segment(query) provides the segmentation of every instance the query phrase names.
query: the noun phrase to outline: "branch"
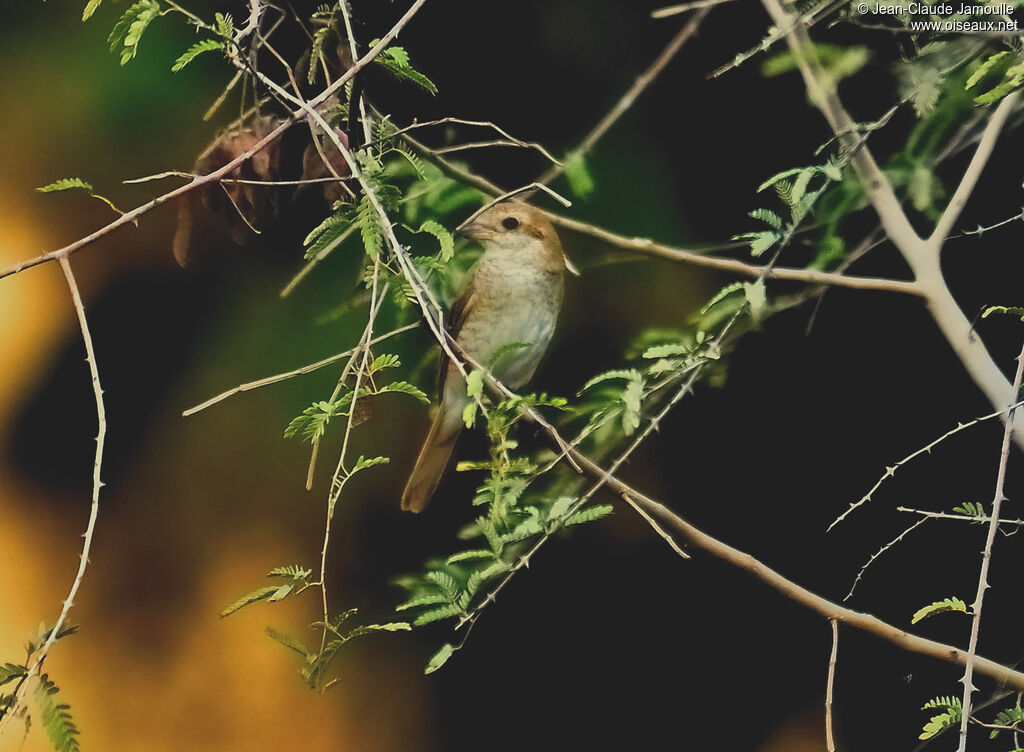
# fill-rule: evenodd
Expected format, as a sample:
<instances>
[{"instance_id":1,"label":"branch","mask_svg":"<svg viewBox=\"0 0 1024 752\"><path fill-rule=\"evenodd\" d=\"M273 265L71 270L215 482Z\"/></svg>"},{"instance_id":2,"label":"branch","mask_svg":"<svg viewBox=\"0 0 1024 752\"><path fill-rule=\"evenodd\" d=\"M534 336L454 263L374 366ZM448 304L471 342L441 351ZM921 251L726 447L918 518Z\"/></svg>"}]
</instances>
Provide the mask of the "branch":
<instances>
[{"instance_id":1,"label":"branch","mask_svg":"<svg viewBox=\"0 0 1024 752\"><path fill-rule=\"evenodd\" d=\"M571 153L575 156L583 156L589 153L618 120L632 107L635 102L663 71L689 39L696 34L700 25L709 12L710 8L702 8L679 31L645 71L641 74L619 100L594 127ZM565 172L565 164L556 163L538 179L539 183L548 184Z\"/></svg>"},{"instance_id":2,"label":"branch","mask_svg":"<svg viewBox=\"0 0 1024 752\"><path fill-rule=\"evenodd\" d=\"M64 247L16 264L0 271L0 279L14 275L29 268L65 257L93 243L127 224L135 222L142 215L155 208L227 175L278 138L307 112L301 107L290 113L284 122L256 143L252 148L211 173L195 179L126 213L102 228ZM357 72L370 63L387 47L424 4L427 0L414 0L413 4L384 37L337 80L305 105L312 108L321 105L334 93L347 83Z\"/></svg>"},{"instance_id":3,"label":"branch","mask_svg":"<svg viewBox=\"0 0 1024 752\"><path fill-rule=\"evenodd\" d=\"M917 636L868 614L852 610L818 595L788 579L756 558L705 533L659 502L641 493L616 478L612 477L605 482L608 488L621 497L628 497L652 517L663 523L663 527L672 533L678 542L711 555L748 573L791 600L828 619L834 620L878 637L907 651L935 658L942 661L962 666L967 666L968 653L954 646ZM994 661L975 655L974 670L1008 687L1024 690L1024 674ZM571 452L586 474L596 479L605 477L605 470L573 448Z\"/></svg>"},{"instance_id":4,"label":"branch","mask_svg":"<svg viewBox=\"0 0 1024 752\"><path fill-rule=\"evenodd\" d=\"M999 517L1004 494L1006 473L1010 451L1015 406L1011 404L1006 407L1007 416L1004 430L991 513L980 569L975 601L972 605L972 623L965 672L962 680L964 685L960 734L959 752L965 752L966 748L967 725L971 714L971 702L974 689L972 680L973 676L983 603L985 590L989 587L988 578L992 550L996 534L999 527ZM1018 361L1013 387L1014 394L1019 393L1024 377L1024 348L1022 348ZM979 144L979 152L983 148Z\"/></svg>"},{"instance_id":5,"label":"branch","mask_svg":"<svg viewBox=\"0 0 1024 752\"><path fill-rule=\"evenodd\" d=\"M50 649L62 631L81 585L88 565L99 509L99 497L102 486L101 471L107 425L103 395L93 343L84 306L77 283L67 258L60 257L59 262L71 295L85 348L95 401L98 426L94 464L90 511L81 549L79 566L58 617L44 642L34 655L34 659L15 691L12 703L0 718L0 730L12 718L17 716L32 678L38 675Z\"/></svg>"},{"instance_id":6,"label":"branch","mask_svg":"<svg viewBox=\"0 0 1024 752\"><path fill-rule=\"evenodd\" d=\"M762 278L850 288L851 289L885 291L920 296L924 294L914 282L881 278L859 277L831 272L750 264L739 260L706 255L708 249L696 250L666 245L649 239L625 236L585 222L547 211L548 220L558 227L589 236L613 246L651 257L727 272L755 279ZM437 164L446 174L491 196L503 195L505 191L487 179L446 160L425 144L407 135L402 135L410 144ZM745 243L727 243L714 249L746 246Z\"/></svg>"},{"instance_id":7,"label":"branch","mask_svg":"<svg viewBox=\"0 0 1024 752\"><path fill-rule=\"evenodd\" d=\"M929 312L972 379L994 407L1002 411L1015 397L1009 382L994 360L953 297L942 274L939 257L943 235L935 233L927 240L922 239L911 226L891 185L867 147L862 145L852 153L851 163L890 240L895 244L915 274L916 283L922 288ZM848 149L857 146L852 139L857 127L844 108L836 90L835 83L814 56L805 25L787 4L785 10L779 0L762 0L763 5L778 27L789 29L786 38L802 76L810 98L822 113L837 137ZM940 223L944 226L955 221L968 193L974 186L1011 105L997 107L998 121L990 125L957 191L957 204L947 208ZM1024 449L1024 422L1017 418L1014 425L1014 439Z\"/></svg>"},{"instance_id":8,"label":"branch","mask_svg":"<svg viewBox=\"0 0 1024 752\"><path fill-rule=\"evenodd\" d=\"M915 282L878 278L850 276L843 274L806 269L778 267L752 264L734 259L711 256L695 251L662 244L649 239L624 236L584 222L556 215L549 215L553 223L570 230L595 238L613 246L636 252L647 256L731 273L750 278L760 278L799 282L807 284L835 286L861 290L873 290L921 296L925 293Z\"/></svg>"},{"instance_id":9,"label":"branch","mask_svg":"<svg viewBox=\"0 0 1024 752\"><path fill-rule=\"evenodd\" d=\"M932 449L949 438L982 422L1001 416L1006 413L1006 408L999 410L966 422L959 422L955 428L951 429L932 441L908 455L891 466L886 468L885 472L861 499L853 503L828 526L827 531L829 531L848 516L855 510L872 499L873 495L885 482L889 478L894 476L897 470L914 459L924 454L931 454ZM1016 402L1010 407L1015 408L1023 404L1024 402Z\"/></svg>"},{"instance_id":10,"label":"branch","mask_svg":"<svg viewBox=\"0 0 1024 752\"><path fill-rule=\"evenodd\" d=\"M181 416L186 417L193 415L237 394L268 386L301 375L310 373L352 355L360 349L361 345L355 348L333 355L321 360L290 371L281 373L254 381L241 384L184 411ZM371 346L398 334L418 328L419 324L413 323L396 329L372 339L369 344Z\"/></svg>"},{"instance_id":11,"label":"branch","mask_svg":"<svg viewBox=\"0 0 1024 752\"><path fill-rule=\"evenodd\" d=\"M834 133L851 154L851 165L858 176L889 237L899 246L920 246L922 241L912 227L889 181L879 167L870 149L857 138L857 124L848 114L839 99L834 81L815 56L806 28L799 15L788 4L784 10L781 0L762 0L763 5L778 28L788 29L786 40L802 75L810 98L822 113Z\"/></svg>"},{"instance_id":12,"label":"branch","mask_svg":"<svg viewBox=\"0 0 1024 752\"><path fill-rule=\"evenodd\" d=\"M832 635L832 646L828 666L825 705L825 725L826 747L827 752L836 752L836 747L833 728L833 703L835 672L837 660L838 640L838 625L835 619L830 620Z\"/></svg>"},{"instance_id":13,"label":"branch","mask_svg":"<svg viewBox=\"0 0 1024 752\"><path fill-rule=\"evenodd\" d=\"M961 180L928 241L934 253L938 254L971 195L985 166L991 157L995 144L1007 121L1020 99L1020 92L1014 92L1003 99L992 114L985 128L981 139Z\"/></svg>"}]
</instances>

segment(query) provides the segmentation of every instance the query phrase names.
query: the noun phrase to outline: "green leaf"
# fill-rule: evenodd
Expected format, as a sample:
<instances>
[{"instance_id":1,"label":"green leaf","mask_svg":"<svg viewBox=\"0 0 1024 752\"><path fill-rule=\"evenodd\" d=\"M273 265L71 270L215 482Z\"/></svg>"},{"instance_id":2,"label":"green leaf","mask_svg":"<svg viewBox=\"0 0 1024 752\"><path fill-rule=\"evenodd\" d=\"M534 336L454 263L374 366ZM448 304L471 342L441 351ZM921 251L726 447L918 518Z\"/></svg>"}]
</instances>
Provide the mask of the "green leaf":
<instances>
[{"instance_id":1,"label":"green leaf","mask_svg":"<svg viewBox=\"0 0 1024 752\"><path fill-rule=\"evenodd\" d=\"M267 635L285 647L295 652L304 658L309 659L311 655L305 646L301 641L294 637L278 631L268 626L264 629Z\"/></svg>"},{"instance_id":2,"label":"green leaf","mask_svg":"<svg viewBox=\"0 0 1024 752\"><path fill-rule=\"evenodd\" d=\"M982 313L982 318L986 318L993 314L1005 314L1019 316L1023 322L1024 320L1024 307L991 306Z\"/></svg>"},{"instance_id":3,"label":"green leaf","mask_svg":"<svg viewBox=\"0 0 1024 752\"><path fill-rule=\"evenodd\" d=\"M89 20L94 14L101 4L102 0L89 0L83 10L82 19L83 22Z\"/></svg>"},{"instance_id":4,"label":"green leaf","mask_svg":"<svg viewBox=\"0 0 1024 752\"><path fill-rule=\"evenodd\" d=\"M399 612L415 608L419 608L430 605L445 604L448 602L448 598L444 595L440 593L435 593L414 598L401 604L394 609Z\"/></svg>"},{"instance_id":5,"label":"green leaf","mask_svg":"<svg viewBox=\"0 0 1024 752\"><path fill-rule=\"evenodd\" d=\"M439 570L430 570L425 575L425 579L429 582L438 587L448 598L450 602L456 599L459 589L458 584L453 577L446 572Z\"/></svg>"},{"instance_id":6,"label":"green leaf","mask_svg":"<svg viewBox=\"0 0 1024 752\"><path fill-rule=\"evenodd\" d=\"M813 52L818 61L836 83L857 73L870 59L872 52L866 47L860 46L850 47L821 43L814 43L808 46ZM790 52L782 52L767 59L762 65L761 72L766 77L773 77L798 69L798 59Z\"/></svg>"},{"instance_id":7,"label":"green leaf","mask_svg":"<svg viewBox=\"0 0 1024 752\"><path fill-rule=\"evenodd\" d=\"M215 50L224 50L226 45L225 41L213 39L205 39L193 45L179 57L171 68L172 72L179 72L196 58L203 53Z\"/></svg>"},{"instance_id":8,"label":"green leaf","mask_svg":"<svg viewBox=\"0 0 1024 752\"><path fill-rule=\"evenodd\" d=\"M300 581L304 581L312 574L312 570L308 569L296 564L278 567L271 570L266 577L285 577Z\"/></svg>"},{"instance_id":9,"label":"green leaf","mask_svg":"<svg viewBox=\"0 0 1024 752\"><path fill-rule=\"evenodd\" d=\"M750 308L751 316L755 323L760 322L763 318L764 314L767 309L767 298L765 281L760 279L755 282L746 284L744 288L745 297Z\"/></svg>"},{"instance_id":10,"label":"green leaf","mask_svg":"<svg viewBox=\"0 0 1024 752\"><path fill-rule=\"evenodd\" d=\"M220 36L226 40L230 40L234 35L234 23L231 15L218 12L215 15L215 24L217 32Z\"/></svg>"},{"instance_id":11,"label":"green leaf","mask_svg":"<svg viewBox=\"0 0 1024 752\"><path fill-rule=\"evenodd\" d=\"M437 94L438 90L434 83L424 75L412 67L408 54L404 48L396 46L391 46L379 54L373 61L387 70L398 78L406 80L416 84L429 92L433 95ZM370 47L375 47L379 40L375 40L370 43Z\"/></svg>"},{"instance_id":12,"label":"green leaf","mask_svg":"<svg viewBox=\"0 0 1024 752\"><path fill-rule=\"evenodd\" d=\"M440 249L439 255L442 262L448 262L454 257L454 239L452 234L442 225L437 221L428 219L423 222L417 231L419 233L428 233L434 236L439 241Z\"/></svg>"},{"instance_id":13,"label":"green leaf","mask_svg":"<svg viewBox=\"0 0 1024 752\"><path fill-rule=\"evenodd\" d=\"M324 49L328 36L333 32L333 28L330 24L317 30L314 34L312 42L311 53L308 68L308 75L307 79L309 84L313 84L315 82L319 68L319 64L324 60Z\"/></svg>"},{"instance_id":14,"label":"green leaf","mask_svg":"<svg viewBox=\"0 0 1024 752\"><path fill-rule=\"evenodd\" d=\"M462 417L463 422L467 428L472 428L476 420L477 404L475 401L467 404L463 410Z\"/></svg>"},{"instance_id":15,"label":"green leaf","mask_svg":"<svg viewBox=\"0 0 1024 752\"><path fill-rule=\"evenodd\" d=\"M597 384L608 380L623 379L630 381L643 380L642 374L637 369L617 369L605 372L594 377L587 381L585 385L581 388L580 393L584 392Z\"/></svg>"},{"instance_id":16,"label":"green leaf","mask_svg":"<svg viewBox=\"0 0 1024 752\"><path fill-rule=\"evenodd\" d=\"M759 208L749 213L750 217L760 220L768 224L777 230L782 230L782 219L776 214L768 209Z\"/></svg>"},{"instance_id":17,"label":"green leaf","mask_svg":"<svg viewBox=\"0 0 1024 752\"><path fill-rule=\"evenodd\" d=\"M87 192L91 194L93 191L93 186L89 183L79 178L62 178L45 186L34 189L38 192L42 193L61 192L73 190L79 190Z\"/></svg>"},{"instance_id":18,"label":"green leaf","mask_svg":"<svg viewBox=\"0 0 1024 752\"><path fill-rule=\"evenodd\" d=\"M364 194L360 200L356 213L356 218L366 253L372 259L377 260L383 247L383 242L381 232L380 217L369 195Z\"/></svg>"},{"instance_id":19,"label":"green leaf","mask_svg":"<svg viewBox=\"0 0 1024 752\"><path fill-rule=\"evenodd\" d=\"M773 231L759 231L744 233L734 236L733 240L744 240L749 242L751 255L756 257L759 256L772 247L781 239L781 235Z\"/></svg>"},{"instance_id":20,"label":"green leaf","mask_svg":"<svg viewBox=\"0 0 1024 752\"><path fill-rule=\"evenodd\" d=\"M392 354L381 354L373 360L369 367L370 371L374 373L387 368L394 368L401 365L399 356Z\"/></svg>"},{"instance_id":21,"label":"green leaf","mask_svg":"<svg viewBox=\"0 0 1024 752\"><path fill-rule=\"evenodd\" d=\"M969 613L966 603L962 600L955 597L951 597L943 600L935 602L923 607L916 612L912 618L912 624L939 613L954 612Z\"/></svg>"},{"instance_id":22,"label":"green leaf","mask_svg":"<svg viewBox=\"0 0 1024 752\"><path fill-rule=\"evenodd\" d=\"M445 643L430 659L424 671L426 675L433 673L442 667L452 656L458 648L449 643Z\"/></svg>"},{"instance_id":23,"label":"green leaf","mask_svg":"<svg viewBox=\"0 0 1024 752\"><path fill-rule=\"evenodd\" d=\"M983 505L984 504L972 502L964 502L963 504L953 508L953 512L967 517L978 518L983 518L988 517Z\"/></svg>"},{"instance_id":24,"label":"green leaf","mask_svg":"<svg viewBox=\"0 0 1024 752\"><path fill-rule=\"evenodd\" d=\"M965 84L965 89L969 90L973 88L984 78L988 75L993 72L994 68L1011 53L1008 51L1002 51L989 56L970 76Z\"/></svg>"},{"instance_id":25,"label":"green leaf","mask_svg":"<svg viewBox=\"0 0 1024 752\"><path fill-rule=\"evenodd\" d=\"M943 713L933 716L924 726L918 739L929 739L945 730L959 725L962 718L962 709L960 699L952 697L940 697L930 701L923 706L921 710L934 709L944 709Z\"/></svg>"},{"instance_id":26,"label":"green leaf","mask_svg":"<svg viewBox=\"0 0 1024 752\"><path fill-rule=\"evenodd\" d=\"M27 674L27 667L20 665L9 663L0 665L0 687Z\"/></svg>"},{"instance_id":27,"label":"green leaf","mask_svg":"<svg viewBox=\"0 0 1024 752\"><path fill-rule=\"evenodd\" d=\"M366 458L360 454L350 474L353 475L358 472L365 469L379 465L387 464L390 462L390 458L381 456Z\"/></svg>"},{"instance_id":28,"label":"green leaf","mask_svg":"<svg viewBox=\"0 0 1024 752\"><path fill-rule=\"evenodd\" d=\"M247 606L260 601L271 598L280 589L277 585L258 589L247 594L228 606L221 612L220 617L223 618Z\"/></svg>"},{"instance_id":29,"label":"green leaf","mask_svg":"<svg viewBox=\"0 0 1024 752\"><path fill-rule=\"evenodd\" d=\"M160 13L160 4L154 0L140 0L128 8L117 22L108 38L111 52L115 52L121 47L121 54L120 65L124 65L136 56L141 38L149 25Z\"/></svg>"},{"instance_id":30,"label":"green leaf","mask_svg":"<svg viewBox=\"0 0 1024 752\"><path fill-rule=\"evenodd\" d=\"M414 385L403 381L395 381L381 387L377 390L377 394L390 392L406 394L413 397L421 402L425 404L430 404L430 399L423 391Z\"/></svg>"},{"instance_id":31,"label":"green leaf","mask_svg":"<svg viewBox=\"0 0 1024 752\"><path fill-rule=\"evenodd\" d=\"M455 605L447 605L442 607L424 612L417 617L414 622L414 626L419 626L460 615L462 613L462 609Z\"/></svg>"},{"instance_id":32,"label":"green leaf","mask_svg":"<svg viewBox=\"0 0 1024 752\"><path fill-rule=\"evenodd\" d=\"M641 403L643 394L644 382L640 380L630 380L623 391L621 397L624 407L622 418L623 431L626 436L632 435L639 426L641 418Z\"/></svg>"},{"instance_id":33,"label":"green leaf","mask_svg":"<svg viewBox=\"0 0 1024 752\"><path fill-rule=\"evenodd\" d=\"M465 561L486 560L494 559L495 555L493 551L486 549L477 549L460 552L448 557L445 562L446 566L456 563Z\"/></svg>"},{"instance_id":34,"label":"green leaf","mask_svg":"<svg viewBox=\"0 0 1024 752\"><path fill-rule=\"evenodd\" d=\"M613 513L615 508L610 505L599 505L588 507L571 515L565 520L564 524L568 526L583 524L599 520Z\"/></svg>"},{"instance_id":35,"label":"green leaf","mask_svg":"<svg viewBox=\"0 0 1024 752\"><path fill-rule=\"evenodd\" d=\"M922 118L931 114L935 109L942 91L944 77L942 72L926 62L914 61L900 66L898 73L900 95L910 100L918 117Z\"/></svg>"},{"instance_id":36,"label":"green leaf","mask_svg":"<svg viewBox=\"0 0 1024 752\"><path fill-rule=\"evenodd\" d=\"M69 706L55 701L59 690L46 674L42 674L39 678L35 693L35 698L39 711L39 717L53 748L57 752L79 752L80 748L78 738L79 732L72 719Z\"/></svg>"},{"instance_id":37,"label":"green leaf","mask_svg":"<svg viewBox=\"0 0 1024 752\"><path fill-rule=\"evenodd\" d=\"M581 199L586 200L594 193L596 186L583 153L574 150L566 158L564 164L564 172L573 194Z\"/></svg>"},{"instance_id":38,"label":"green leaf","mask_svg":"<svg viewBox=\"0 0 1024 752\"><path fill-rule=\"evenodd\" d=\"M700 315L705 315L715 306L727 298L738 292L744 291L747 283L741 282L735 282L724 287L703 306L700 310Z\"/></svg>"},{"instance_id":39,"label":"green leaf","mask_svg":"<svg viewBox=\"0 0 1024 752\"><path fill-rule=\"evenodd\" d=\"M303 440L312 441L319 439L325 434L327 427L334 416L342 413L352 401L352 393L348 392L335 402L319 401L306 408L301 415L293 419L286 428L284 434L285 438L299 437Z\"/></svg>"}]
</instances>

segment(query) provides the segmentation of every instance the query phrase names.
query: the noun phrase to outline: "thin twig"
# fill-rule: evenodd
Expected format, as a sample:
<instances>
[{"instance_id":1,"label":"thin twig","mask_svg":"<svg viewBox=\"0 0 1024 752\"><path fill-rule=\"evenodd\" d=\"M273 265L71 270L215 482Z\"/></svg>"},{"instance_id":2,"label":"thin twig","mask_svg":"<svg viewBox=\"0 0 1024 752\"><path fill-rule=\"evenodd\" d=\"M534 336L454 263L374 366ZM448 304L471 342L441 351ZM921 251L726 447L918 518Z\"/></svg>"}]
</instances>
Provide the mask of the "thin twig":
<instances>
[{"instance_id":1,"label":"thin twig","mask_svg":"<svg viewBox=\"0 0 1024 752\"><path fill-rule=\"evenodd\" d=\"M964 208L993 152L996 143L1009 117L1019 102L1020 94L1016 92L1004 98L995 109L984 130L982 137L958 186L938 221L928 242L934 253L938 253Z\"/></svg>"},{"instance_id":2,"label":"thin twig","mask_svg":"<svg viewBox=\"0 0 1024 752\"><path fill-rule=\"evenodd\" d=\"M662 19L681 14L696 9L713 7L735 1L733 0L693 0L693 1L670 6L662 7L651 12L651 18L656 19Z\"/></svg>"},{"instance_id":3,"label":"thin twig","mask_svg":"<svg viewBox=\"0 0 1024 752\"><path fill-rule=\"evenodd\" d=\"M350 356L359 350L359 346L290 371L281 373L254 381L241 384L182 412L183 417L191 416L237 394L257 389L287 380L296 376L308 374ZM418 322L398 328L371 340L370 345L376 344L397 335L419 327Z\"/></svg>"},{"instance_id":4,"label":"thin twig","mask_svg":"<svg viewBox=\"0 0 1024 752\"><path fill-rule=\"evenodd\" d=\"M887 479L893 477L898 469L922 454L930 454L933 448L952 436L985 421L1005 415L1006 410L1002 409L958 425L931 442L913 452L886 469L884 473L861 499L853 503L827 527L828 532L855 510L872 499L873 495L883 484ZM1024 400L1013 403L1013 409L1024 404Z\"/></svg>"},{"instance_id":5,"label":"thin twig","mask_svg":"<svg viewBox=\"0 0 1024 752\"><path fill-rule=\"evenodd\" d=\"M966 522L974 524L982 524L987 522L991 522L994 518L990 516L982 516L976 517L963 514L954 514L924 510L909 507L899 506L896 511L920 515L926 518L950 520ZM998 525L1009 525L1019 527L1024 527L1024 520L1020 519L1009 519L1003 518L998 520Z\"/></svg>"},{"instance_id":6,"label":"thin twig","mask_svg":"<svg viewBox=\"0 0 1024 752\"><path fill-rule=\"evenodd\" d=\"M64 247L15 264L0 271L0 279L17 274L27 269L68 256L106 236L117 229L134 222L142 215L153 209L212 182L220 180L277 139L301 117L308 112L304 106L294 111L277 127L257 142L253 147L216 170L147 202L124 214L100 229ZM374 60L394 39L428 0L415 0L409 9L384 36L379 43L372 48L336 81L307 103L307 107L314 108L321 105L359 71Z\"/></svg>"},{"instance_id":7,"label":"thin twig","mask_svg":"<svg viewBox=\"0 0 1024 752\"><path fill-rule=\"evenodd\" d=\"M691 37L695 35L710 10L705 8L696 13L679 31L645 71L636 80L617 102L571 152L571 156L579 158L587 155L623 115L633 106L636 101L659 76ZM563 174L566 168L566 164L557 162L536 181L543 184L549 184Z\"/></svg>"},{"instance_id":8,"label":"thin twig","mask_svg":"<svg viewBox=\"0 0 1024 752\"><path fill-rule=\"evenodd\" d=\"M928 517L924 517L911 525L873 554L858 572L848 592L843 599L843 603L851 598L858 584L869 567L883 554L901 541L911 532L927 522Z\"/></svg>"},{"instance_id":9,"label":"thin twig","mask_svg":"<svg viewBox=\"0 0 1024 752\"><path fill-rule=\"evenodd\" d=\"M975 688L972 681L985 591L989 586L988 577L992 550L999 524L999 517L1002 503L1005 498L1004 494L1006 473L1010 451L1013 428L1013 414L1016 408L1014 404L1008 404L1006 411L1006 418L1000 454L995 488L992 503L992 510L983 552L975 600L972 606L972 623L964 675L962 680L964 687L960 733L959 752L965 752L968 722L970 718L972 695ZM1017 359L1018 364L1013 384L1014 394L1018 394L1024 381L1024 347Z\"/></svg>"},{"instance_id":10,"label":"thin twig","mask_svg":"<svg viewBox=\"0 0 1024 752\"><path fill-rule=\"evenodd\" d=\"M93 341L88 323L84 304L67 256L60 256L59 262L72 299L86 353L95 402L98 427L94 460L90 511L81 549L79 565L58 617L40 648L34 653L33 661L17 686L11 704L0 719L0 730L17 715L32 679L39 674L50 649L56 641L66 622L87 570L99 511L100 492L103 485L101 478L102 463L107 426L105 406Z\"/></svg>"},{"instance_id":11,"label":"thin twig","mask_svg":"<svg viewBox=\"0 0 1024 752\"><path fill-rule=\"evenodd\" d=\"M825 726L826 748L827 752L836 752L833 723L833 705L835 674L837 660L838 640L838 622L834 619L830 619L832 635L832 646L828 666L825 702Z\"/></svg>"}]
</instances>

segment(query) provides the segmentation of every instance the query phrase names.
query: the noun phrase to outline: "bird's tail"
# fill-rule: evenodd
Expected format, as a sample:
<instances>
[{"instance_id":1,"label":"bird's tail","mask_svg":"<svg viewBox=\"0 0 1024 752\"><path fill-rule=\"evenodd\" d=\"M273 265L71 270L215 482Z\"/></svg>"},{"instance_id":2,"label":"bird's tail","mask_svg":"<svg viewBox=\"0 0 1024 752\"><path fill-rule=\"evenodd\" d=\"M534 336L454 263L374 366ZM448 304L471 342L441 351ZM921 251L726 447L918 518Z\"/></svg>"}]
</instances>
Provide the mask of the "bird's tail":
<instances>
[{"instance_id":1,"label":"bird's tail","mask_svg":"<svg viewBox=\"0 0 1024 752\"><path fill-rule=\"evenodd\" d=\"M446 468L460 432L461 425L451 425L452 421L446 419L448 411L441 409L436 416L402 495L401 506L403 510L419 513L427 506Z\"/></svg>"}]
</instances>

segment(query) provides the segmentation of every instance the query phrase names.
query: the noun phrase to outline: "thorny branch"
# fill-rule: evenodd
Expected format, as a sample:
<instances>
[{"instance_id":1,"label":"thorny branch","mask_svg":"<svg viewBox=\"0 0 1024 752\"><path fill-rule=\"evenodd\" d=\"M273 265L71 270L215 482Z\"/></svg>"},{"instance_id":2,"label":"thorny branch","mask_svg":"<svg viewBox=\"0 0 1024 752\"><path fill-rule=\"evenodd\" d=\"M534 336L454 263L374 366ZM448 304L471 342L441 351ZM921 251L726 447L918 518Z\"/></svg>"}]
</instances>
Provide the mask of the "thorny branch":
<instances>
[{"instance_id":1,"label":"thorny branch","mask_svg":"<svg viewBox=\"0 0 1024 752\"><path fill-rule=\"evenodd\" d=\"M963 679L964 689L962 704L962 719L960 731L959 752L966 752L967 727L971 712L972 695L975 688L972 681L985 591L989 586L988 578L992 549L999 526L999 517L1004 496L1005 482L1013 429L1014 404L1009 404L1006 409L1006 417L990 520L983 552L975 600L972 605L972 622L965 671ZM1024 347L1017 359L1018 364L1013 384L1013 395L1019 394L1024 378Z\"/></svg>"},{"instance_id":2,"label":"thorny branch","mask_svg":"<svg viewBox=\"0 0 1024 752\"><path fill-rule=\"evenodd\" d=\"M88 323L84 304L74 275L67 257L62 255L58 260L72 299L86 353L95 402L98 427L94 460L90 511L81 549L79 565L58 617L41 646L33 655L27 671L21 678L14 692L12 703L0 719L0 733L18 713L33 678L39 674L50 649L64 628L87 569L99 512L100 492L103 485L101 478L102 463L107 427L105 406L93 341Z\"/></svg>"}]
</instances>

